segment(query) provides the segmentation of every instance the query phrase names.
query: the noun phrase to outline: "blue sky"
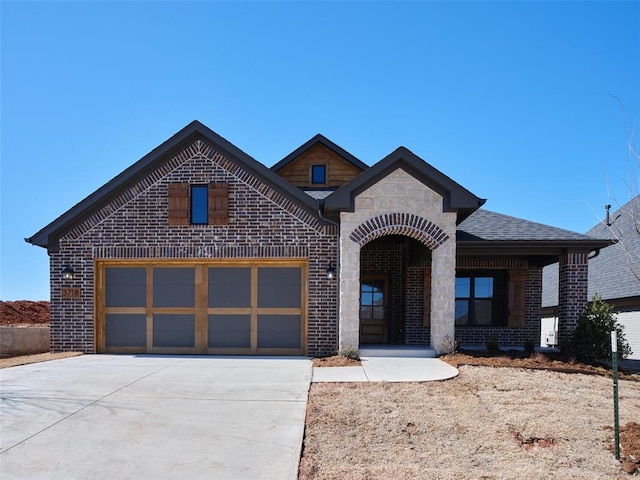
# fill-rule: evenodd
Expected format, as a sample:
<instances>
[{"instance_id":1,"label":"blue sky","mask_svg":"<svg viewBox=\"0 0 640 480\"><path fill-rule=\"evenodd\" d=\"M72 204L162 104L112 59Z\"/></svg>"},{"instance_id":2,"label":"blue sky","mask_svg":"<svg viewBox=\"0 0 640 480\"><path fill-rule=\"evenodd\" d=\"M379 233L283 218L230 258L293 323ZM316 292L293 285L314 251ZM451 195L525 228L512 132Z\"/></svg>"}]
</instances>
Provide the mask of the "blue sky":
<instances>
[{"instance_id":1,"label":"blue sky","mask_svg":"<svg viewBox=\"0 0 640 480\"><path fill-rule=\"evenodd\" d=\"M640 117L640 2L21 2L1 1L1 39L0 300L49 299L47 252L23 241L196 118L268 167L320 132L369 165L403 145L479 196L487 199L487 209L584 233L602 217L604 203L619 205L628 200L627 124L631 130ZM637 164L633 167L631 183L638 185Z\"/></svg>"}]
</instances>

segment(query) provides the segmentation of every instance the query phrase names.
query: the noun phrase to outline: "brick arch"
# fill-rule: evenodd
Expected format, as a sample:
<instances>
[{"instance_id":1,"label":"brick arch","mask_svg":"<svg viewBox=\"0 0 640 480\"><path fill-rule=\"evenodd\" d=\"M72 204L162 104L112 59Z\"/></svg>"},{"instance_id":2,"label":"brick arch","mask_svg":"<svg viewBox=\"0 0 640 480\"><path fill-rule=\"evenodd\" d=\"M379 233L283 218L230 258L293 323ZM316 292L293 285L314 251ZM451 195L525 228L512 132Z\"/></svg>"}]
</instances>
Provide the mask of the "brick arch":
<instances>
[{"instance_id":1,"label":"brick arch","mask_svg":"<svg viewBox=\"0 0 640 480\"><path fill-rule=\"evenodd\" d=\"M407 236L419 241L432 250L444 243L449 237L442 229L432 222L422 217L416 215L404 213L391 213L377 216L370 219L364 222L360 225L350 234L349 238L360 245L361 247L373 240L383 236L397 234Z\"/></svg>"}]
</instances>

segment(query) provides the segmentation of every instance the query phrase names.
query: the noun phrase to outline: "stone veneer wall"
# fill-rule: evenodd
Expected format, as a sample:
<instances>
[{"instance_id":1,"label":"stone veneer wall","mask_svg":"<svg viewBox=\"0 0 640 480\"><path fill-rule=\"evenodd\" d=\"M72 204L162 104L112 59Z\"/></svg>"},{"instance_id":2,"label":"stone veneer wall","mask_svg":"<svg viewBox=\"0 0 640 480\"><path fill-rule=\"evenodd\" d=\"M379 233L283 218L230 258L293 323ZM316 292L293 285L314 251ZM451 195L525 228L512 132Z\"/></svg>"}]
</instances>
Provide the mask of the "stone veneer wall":
<instances>
[{"instance_id":1,"label":"stone veneer wall","mask_svg":"<svg viewBox=\"0 0 640 480\"><path fill-rule=\"evenodd\" d=\"M51 304L51 350L56 351L80 351L94 354L94 261L100 259L166 259L293 258L308 259L308 307L307 326L309 355L324 355L332 353L337 348L337 283L326 278L326 269L329 264L336 264L336 226L322 224L317 218L234 163L221 152L198 140L170 159L61 238L59 252L50 254ZM168 226L168 184L174 182L202 183L225 182L229 183L229 226L194 225L186 226ZM61 299L60 289L64 287L82 288L82 296L77 299ZM61 273L65 265L70 265L76 272L75 279L67 281L62 279Z\"/></svg>"},{"instance_id":2,"label":"stone veneer wall","mask_svg":"<svg viewBox=\"0 0 640 480\"><path fill-rule=\"evenodd\" d=\"M339 342L340 348L359 345L359 283L361 247L370 241L383 235L400 234L419 240L432 249L432 262L431 331L430 335L431 345L439 353L445 353L454 336L455 245L456 213L443 211L443 200L441 196L401 169L397 169L366 190L358 194L355 199L355 212L341 212L340 247L341 262L340 275L340 313Z\"/></svg>"}]
</instances>

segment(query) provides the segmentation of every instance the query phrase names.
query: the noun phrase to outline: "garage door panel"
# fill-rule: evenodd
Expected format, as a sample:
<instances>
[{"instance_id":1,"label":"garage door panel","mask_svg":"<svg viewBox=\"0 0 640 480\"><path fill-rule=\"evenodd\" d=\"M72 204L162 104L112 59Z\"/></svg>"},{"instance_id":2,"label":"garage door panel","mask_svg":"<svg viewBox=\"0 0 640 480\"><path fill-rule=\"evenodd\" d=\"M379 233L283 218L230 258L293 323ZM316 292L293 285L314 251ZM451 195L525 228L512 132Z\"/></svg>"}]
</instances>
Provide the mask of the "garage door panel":
<instances>
[{"instance_id":1,"label":"garage door panel","mask_svg":"<svg viewBox=\"0 0 640 480\"><path fill-rule=\"evenodd\" d=\"M245 348L249 349L251 346L251 315L208 315L208 348Z\"/></svg>"},{"instance_id":2,"label":"garage door panel","mask_svg":"<svg viewBox=\"0 0 640 480\"><path fill-rule=\"evenodd\" d=\"M301 268L262 267L258 269L258 307L263 308L299 308L301 305Z\"/></svg>"},{"instance_id":3,"label":"garage door panel","mask_svg":"<svg viewBox=\"0 0 640 480\"><path fill-rule=\"evenodd\" d=\"M105 287L106 291L105 298L105 307L144 307L146 304L146 268L105 268Z\"/></svg>"},{"instance_id":4,"label":"garage door panel","mask_svg":"<svg viewBox=\"0 0 640 480\"><path fill-rule=\"evenodd\" d=\"M306 290L303 286L306 278L305 262L295 260L277 260L265 259L254 261L240 259L225 261L202 261L194 260L158 262L147 261L125 262L99 261L97 271L97 298L102 300L97 307L96 339L99 351L117 352L176 353L273 354L305 354Z\"/></svg>"},{"instance_id":5,"label":"garage door panel","mask_svg":"<svg viewBox=\"0 0 640 480\"><path fill-rule=\"evenodd\" d=\"M154 314L153 319L153 344L154 348L161 347L195 347L195 315L191 314Z\"/></svg>"},{"instance_id":6,"label":"garage door panel","mask_svg":"<svg viewBox=\"0 0 640 480\"><path fill-rule=\"evenodd\" d=\"M261 349L273 348L296 349L301 349L301 315L258 315L258 342L257 347Z\"/></svg>"},{"instance_id":7,"label":"garage door panel","mask_svg":"<svg viewBox=\"0 0 640 480\"><path fill-rule=\"evenodd\" d=\"M143 314L107 314L105 317L105 343L106 347L146 347L146 316Z\"/></svg>"},{"instance_id":8,"label":"garage door panel","mask_svg":"<svg viewBox=\"0 0 640 480\"><path fill-rule=\"evenodd\" d=\"M239 308L251 306L251 268L234 268L216 267L208 269L208 307L219 308Z\"/></svg>"},{"instance_id":9,"label":"garage door panel","mask_svg":"<svg viewBox=\"0 0 640 480\"><path fill-rule=\"evenodd\" d=\"M195 307L195 268L169 268L157 267L153 269L153 307Z\"/></svg>"}]
</instances>

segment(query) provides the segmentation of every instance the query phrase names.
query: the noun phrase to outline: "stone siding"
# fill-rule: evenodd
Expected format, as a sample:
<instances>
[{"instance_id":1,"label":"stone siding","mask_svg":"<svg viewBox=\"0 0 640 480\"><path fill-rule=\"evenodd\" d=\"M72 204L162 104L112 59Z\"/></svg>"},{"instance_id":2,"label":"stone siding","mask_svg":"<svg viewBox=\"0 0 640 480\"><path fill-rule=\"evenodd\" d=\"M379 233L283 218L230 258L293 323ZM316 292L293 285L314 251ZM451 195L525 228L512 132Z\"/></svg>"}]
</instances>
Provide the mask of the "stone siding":
<instances>
[{"instance_id":1,"label":"stone siding","mask_svg":"<svg viewBox=\"0 0 640 480\"><path fill-rule=\"evenodd\" d=\"M447 351L447 338L453 339L454 333L454 294L456 213L443 211L443 199L441 195L427 187L402 169L397 169L355 197L355 212L341 212L340 247L341 262L340 289L340 314L339 343L341 348L359 345L359 296L360 255L361 247L369 241L384 235L405 235L420 241L433 249L432 258L433 274L431 304L432 313L430 338L432 347L439 353Z\"/></svg>"}]
</instances>

